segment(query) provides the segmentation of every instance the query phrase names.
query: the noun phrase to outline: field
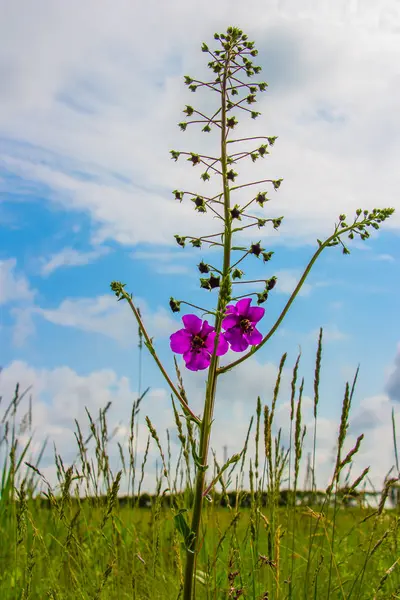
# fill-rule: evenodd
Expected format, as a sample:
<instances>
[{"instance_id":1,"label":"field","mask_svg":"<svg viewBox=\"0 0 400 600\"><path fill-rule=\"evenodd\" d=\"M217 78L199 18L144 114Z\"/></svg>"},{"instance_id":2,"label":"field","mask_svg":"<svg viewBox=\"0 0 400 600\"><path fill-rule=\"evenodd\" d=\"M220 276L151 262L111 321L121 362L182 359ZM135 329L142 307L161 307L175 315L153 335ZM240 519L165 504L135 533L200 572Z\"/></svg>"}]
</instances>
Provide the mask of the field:
<instances>
[{"instance_id":1,"label":"field","mask_svg":"<svg viewBox=\"0 0 400 600\"><path fill-rule=\"evenodd\" d=\"M188 519L193 501L193 466L190 451L192 429L183 424L176 410L176 419L183 450L174 469L152 425L148 422L152 442L159 446L162 468L157 483L157 493L151 496L140 491L147 455L139 465L135 453L135 421L138 417L140 400L133 405L128 460L121 447L121 471L111 473L107 451L106 410L97 421L90 418L91 439L84 440L79 425L76 436L79 461L67 468L56 454L59 485L55 490L41 476L39 459L34 466L26 461L28 447L19 448L15 415L22 397L18 389L3 418L6 425L2 442L3 471L0 506L0 587L2 600L27 599L177 599L182 597L183 572L190 533ZM379 502L369 506L369 496L359 490L367 473L362 473L355 481L339 486L340 471L350 464L357 448L353 448L344 459L340 457L340 439L344 437L351 396L345 396L339 435L338 455L331 486L326 490L317 491L314 485L307 493L297 490L297 478L301 457L301 397L293 416L292 444L288 451L280 447L279 437L272 434L273 409L279 392L277 388L272 407L263 409L259 400L251 434L256 437L256 456L247 457L247 442L239 460L223 473L215 461L214 472L220 475L219 482L208 495L201 523L200 550L196 564L195 589L197 599L223 599L248 598L253 600L316 599L400 599L398 510L384 508L389 497L396 505L395 480L388 478ZM120 496L118 492L123 477L130 481L136 495ZM241 483L247 467L251 490L245 492ZM289 474L289 485L283 485L284 473ZM44 492L37 494L38 483L43 483Z\"/></svg>"},{"instance_id":2,"label":"field","mask_svg":"<svg viewBox=\"0 0 400 600\"><path fill-rule=\"evenodd\" d=\"M268 517L268 511L251 509L231 510L209 504L203 524L208 536L201 549L196 579L197 598L288 598L291 592L292 598L399 598L400 579L396 567L389 576L387 570L398 561L398 516L390 513L365 519L374 511L360 508L339 510L333 527L333 512L328 510L323 519L306 507L299 507L294 511L281 508L275 512L273 523ZM64 496L49 509L30 502L2 508L1 552L1 597L5 600L20 598L47 598L174 599L180 596L184 555L171 511L160 506L160 499L155 499L151 509L127 506L110 508L110 500L103 508L87 503L79 504Z\"/></svg>"}]
</instances>

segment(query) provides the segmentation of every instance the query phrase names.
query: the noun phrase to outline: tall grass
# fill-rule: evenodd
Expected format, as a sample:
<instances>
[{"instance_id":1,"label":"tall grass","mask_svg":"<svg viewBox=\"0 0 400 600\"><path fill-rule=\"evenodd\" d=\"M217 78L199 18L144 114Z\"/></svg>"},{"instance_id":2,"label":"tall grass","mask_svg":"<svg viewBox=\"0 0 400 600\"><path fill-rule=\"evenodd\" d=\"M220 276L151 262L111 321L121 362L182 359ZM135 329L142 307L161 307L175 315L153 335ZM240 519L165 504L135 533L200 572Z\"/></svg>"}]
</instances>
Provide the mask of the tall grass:
<instances>
[{"instance_id":1,"label":"tall grass","mask_svg":"<svg viewBox=\"0 0 400 600\"><path fill-rule=\"evenodd\" d=\"M54 459L58 485L52 486L39 468L45 445L36 460L29 456L32 435L23 447L18 440L31 429L32 401L18 386L10 403L4 410L0 454L2 461L0 512L1 560L0 588L2 599L95 599L177 599L182 596L184 556L191 532L186 521L192 509L194 461L196 434L191 424L173 407L180 452L175 460L171 453L169 431L166 446L150 419L146 419L149 432L142 461L138 461L137 426L143 394L133 403L129 439L118 447L119 470L112 470L109 445L112 437L107 428L108 404L96 419L87 411L87 425L76 423L77 460L67 466L55 449ZM239 453L233 456L223 474L214 451L214 471L208 475L207 501L201 524L200 551L196 562L195 597L206 600L239 598L279 600L290 599L399 599L400 585L398 544L399 516L397 508L390 510L385 507L390 494L395 501L395 478L387 476L377 508L369 505L363 490L369 469L341 485L342 472L351 466L362 442L361 436L345 456L343 451L357 376L345 386L334 466L330 483L324 491L316 489L317 426L322 348L322 330L318 342L314 379L314 426L312 430L311 490L299 490L299 473L304 465L303 448L305 429L301 422L304 378L299 376L300 354L293 368L290 398L281 398L280 383L287 356L281 358L271 399L263 406L261 398L256 399L255 412ZM141 493L150 447L160 455L154 495ZM288 448L282 444L283 432L275 427L276 406L286 400L291 408ZM124 496L119 492L122 483L129 492ZM396 428L393 416L393 435L396 442ZM178 381L183 393L182 381L178 370ZM28 397L28 409L22 411Z\"/></svg>"}]
</instances>

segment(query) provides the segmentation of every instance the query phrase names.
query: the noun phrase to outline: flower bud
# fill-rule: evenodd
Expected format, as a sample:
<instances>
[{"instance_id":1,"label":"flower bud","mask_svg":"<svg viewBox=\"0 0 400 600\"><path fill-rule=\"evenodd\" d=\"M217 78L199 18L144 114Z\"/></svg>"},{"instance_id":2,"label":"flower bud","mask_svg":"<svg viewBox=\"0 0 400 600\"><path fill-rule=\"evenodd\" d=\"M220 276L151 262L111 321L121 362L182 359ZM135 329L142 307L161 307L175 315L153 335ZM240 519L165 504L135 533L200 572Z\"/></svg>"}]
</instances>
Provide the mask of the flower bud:
<instances>
[{"instance_id":1,"label":"flower bud","mask_svg":"<svg viewBox=\"0 0 400 600\"><path fill-rule=\"evenodd\" d=\"M175 195L175 199L182 201L184 193L184 192L176 190L175 189L172 193Z\"/></svg>"},{"instance_id":2,"label":"flower bud","mask_svg":"<svg viewBox=\"0 0 400 600\"><path fill-rule=\"evenodd\" d=\"M209 279L210 289L218 288L220 285L220 277L215 276L212 273Z\"/></svg>"},{"instance_id":3,"label":"flower bud","mask_svg":"<svg viewBox=\"0 0 400 600\"><path fill-rule=\"evenodd\" d=\"M209 278L200 278L200 287L207 290L211 291L211 290L220 286L220 277L216 277L212 273Z\"/></svg>"},{"instance_id":4,"label":"flower bud","mask_svg":"<svg viewBox=\"0 0 400 600\"><path fill-rule=\"evenodd\" d=\"M279 189L280 186L282 181L284 180L282 179L278 179L280 180L273 180L272 183L274 187L275 190Z\"/></svg>"},{"instance_id":5,"label":"flower bud","mask_svg":"<svg viewBox=\"0 0 400 600\"><path fill-rule=\"evenodd\" d=\"M227 122L227 127L233 129L238 123L238 122L235 116L228 118L226 124Z\"/></svg>"},{"instance_id":6,"label":"flower bud","mask_svg":"<svg viewBox=\"0 0 400 600\"><path fill-rule=\"evenodd\" d=\"M194 153L191 153L191 155L187 160L193 163L191 164L194 166L200 163L201 162L200 159L199 155Z\"/></svg>"},{"instance_id":7,"label":"flower bud","mask_svg":"<svg viewBox=\"0 0 400 600\"><path fill-rule=\"evenodd\" d=\"M231 217L232 219L236 219L241 220L241 211L239 205L235 205L230 211Z\"/></svg>"},{"instance_id":8,"label":"flower bud","mask_svg":"<svg viewBox=\"0 0 400 600\"><path fill-rule=\"evenodd\" d=\"M172 297L171 296L169 303L172 312L179 312L180 310L180 306L181 302L179 301L178 301Z\"/></svg>"},{"instance_id":9,"label":"flower bud","mask_svg":"<svg viewBox=\"0 0 400 600\"><path fill-rule=\"evenodd\" d=\"M233 280L237 279L241 279L244 273L243 271L237 268L235 268L232 273L232 278Z\"/></svg>"},{"instance_id":10,"label":"flower bud","mask_svg":"<svg viewBox=\"0 0 400 600\"><path fill-rule=\"evenodd\" d=\"M196 196L198 197L192 199L195 205L195 209L199 212L205 213L206 211L206 206L205 202L203 198L199 196Z\"/></svg>"},{"instance_id":11,"label":"flower bud","mask_svg":"<svg viewBox=\"0 0 400 600\"><path fill-rule=\"evenodd\" d=\"M209 268L207 264L202 261L197 265L200 272L204 274L209 273Z\"/></svg>"},{"instance_id":12,"label":"flower bud","mask_svg":"<svg viewBox=\"0 0 400 600\"><path fill-rule=\"evenodd\" d=\"M260 241L259 243L253 244L250 247L250 249L249 253L252 254L253 254L258 257L262 252L264 250L261 246Z\"/></svg>"},{"instance_id":13,"label":"flower bud","mask_svg":"<svg viewBox=\"0 0 400 600\"><path fill-rule=\"evenodd\" d=\"M175 160L176 161L177 161L180 155L180 152L178 151L172 150L170 151L171 157L171 158Z\"/></svg>"},{"instance_id":14,"label":"flower bud","mask_svg":"<svg viewBox=\"0 0 400 600\"><path fill-rule=\"evenodd\" d=\"M265 291L261 293L257 293L257 299L258 297L257 304L259 305L265 302L268 298L268 293L269 292Z\"/></svg>"},{"instance_id":15,"label":"flower bud","mask_svg":"<svg viewBox=\"0 0 400 600\"><path fill-rule=\"evenodd\" d=\"M265 192L263 193L258 193L256 197L256 201L261 207L267 200L268 202L268 197L267 199L266 194Z\"/></svg>"},{"instance_id":16,"label":"flower bud","mask_svg":"<svg viewBox=\"0 0 400 600\"><path fill-rule=\"evenodd\" d=\"M258 151L261 157L264 157L265 154L268 154L267 146L266 144L262 144L258 149Z\"/></svg>"},{"instance_id":17,"label":"flower bud","mask_svg":"<svg viewBox=\"0 0 400 600\"><path fill-rule=\"evenodd\" d=\"M268 262L270 259L271 261L272 255L275 253L272 251L268 252L262 252L263 262Z\"/></svg>"},{"instance_id":18,"label":"flower bud","mask_svg":"<svg viewBox=\"0 0 400 600\"><path fill-rule=\"evenodd\" d=\"M181 247L185 247L185 242L186 238L178 235L173 236L175 237L177 244L181 246Z\"/></svg>"}]
</instances>

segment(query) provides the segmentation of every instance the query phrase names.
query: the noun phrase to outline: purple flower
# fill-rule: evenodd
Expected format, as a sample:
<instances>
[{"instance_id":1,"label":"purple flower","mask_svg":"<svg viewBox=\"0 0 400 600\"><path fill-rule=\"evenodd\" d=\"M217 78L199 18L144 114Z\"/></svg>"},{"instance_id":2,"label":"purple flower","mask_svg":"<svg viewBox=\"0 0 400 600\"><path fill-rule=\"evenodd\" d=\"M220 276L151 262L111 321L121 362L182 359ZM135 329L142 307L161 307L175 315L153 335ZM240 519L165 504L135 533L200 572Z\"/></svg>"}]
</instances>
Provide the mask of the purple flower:
<instances>
[{"instance_id":1,"label":"purple flower","mask_svg":"<svg viewBox=\"0 0 400 600\"><path fill-rule=\"evenodd\" d=\"M245 298L238 301L236 305L228 305L226 309L226 315L222 322L222 327L226 330L224 334L225 339L229 342L231 349L236 352L240 352L246 350L249 345L256 346L262 341L262 334L256 329L256 325L261 319L265 313L265 309L260 307L250 307L251 302L251 298Z\"/></svg>"},{"instance_id":2,"label":"purple flower","mask_svg":"<svg viewBox=\"0 0 400 600\"><path fill-rule=\"evenodd\" d=\"M203 321L194 314L184 315L182 319L185 327L170 336L170 346L173 352L183 355L187 368L192 371L205 370L210 364L211 358L214 348L216 334L214 328L207 321ZM223 334L220 334L216 354L218 356L224 355L229 349L228 343L224 338Z\"/></svg>"}]
</instances>

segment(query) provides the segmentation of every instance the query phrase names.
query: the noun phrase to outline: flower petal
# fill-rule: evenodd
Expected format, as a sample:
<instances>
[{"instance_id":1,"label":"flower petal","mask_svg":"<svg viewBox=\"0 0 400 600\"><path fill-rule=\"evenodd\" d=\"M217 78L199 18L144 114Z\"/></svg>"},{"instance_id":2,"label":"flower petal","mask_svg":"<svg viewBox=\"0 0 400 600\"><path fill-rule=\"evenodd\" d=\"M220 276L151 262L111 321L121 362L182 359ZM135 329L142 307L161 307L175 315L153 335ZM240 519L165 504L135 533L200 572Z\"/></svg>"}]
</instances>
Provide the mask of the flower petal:
<instances>
[{"instance_id":1,"label":"flower petal","mask_svg":"<svg viewBox=\"0 0 400 600\"><path fill-rule=\"evenodd\" d=\"M170 347L173 352L180 354L187 352L191 348L192 334L185 329L181 329L170 336Z\"/></svg>"},{"instance_id":2,"label":"flower petal","mask_svg":"<svg viewBox=\"0 0 400 600\"><path fill-rule=\"evenodd\" d=\"M237 313L242 316L246 316L247 318L249 308L251 303L251 298L243 298L237 302L236 307Z\"/></svg>"},{"instance_id":3,"label":"flower petal","mask_svg":"<svg viewBox=\"0 0 400 600\"><path fill-rule=\"evenodd\" d=\"M203 370L207 368L210 364L210 355L204 348L197 352L190 351L184 354L183 357L185 361L186 366L189 370L196 371Z\"/></svg>"},{"instance_id":4,"label":"flower petal","mask_svg":"<svg viewBox=\"0 0 400 600\"><path fill-rule=\"evenodd\" d=\"M225 337L225 334L221 333L218 341L218 345L216 354L217 356L221 356L227 353L229 349L229 344Z\"/></svg>"},{"instance_id":5,"label":"flower petal","mask_svg":"<svg viewBox=\"0 0 400 600\"><path fill-rule=\"evenodd\" d=\"M254 328L252 332L244 335L250 345L254 346L260 344L263 338L262 334L255 328Z\"/></svg>"},{"instance_id":6,"label":"flower petal","mask_svg":"<svg viewBox=\"0 0 400 600\"><path fill-rule=\"evenodd\" d=\"M225 338L222 332L219 337L217 349L216 354L218 356L222 356L228 351L229 347L228 343ZM208 336L205 346L206 350L210 352L211 355L214 351L214 348L216 333L214 332Z\"/></svg>"},{"instance_id":7,"label":"flower petal","mask_svg":"<svg viewBox=\"0 0 400 600\"><path fill-rule=\"evenodd\" d=\"M195 335L199 334L201 330L202 326L202 321L200 318L193 314L189 314L182 317L182 320L184 324L186 329L191 333Z\"/></svg>"},{"instance_id":8,"label":"flower petal","mask_svg":"<svg viewBox=\"0 0 400 600\"><path fill-rule=\"evenodd\" d=\"M239 324L240 318L238 315L232 314L225 317L222 322L222 327L225 329L229 329Z\"/></svg>"},{"instance_id":9,"label":"flower petal","mask_svg":"<svg viewBox=\"0 0 400 600\"><path fill-rule=\"evenodd\" d=\"M236 306L232 305L227 305L225 311L225 316L227 316L231 314L237 314Z\"/></svg>"},{"instance_id":10,"label":"flower petal","mask_svg":"<svg viewBox=\"0 0 400 600\"><path fill-rule=\"evenodd\" d=\"M239 327L235 327L228 330L224 335L225 339L229 342L231 349L236 352L241 352L247 349L249 345L248 341L245 338L240 328Z\"/></svg>"},{"instance_id":11,"label":"flower petal","mask_svg":"<svg viewBox=\"0 0 400 600\"><path fill-rule=\"evenodd\" d=\"M201 328L200 335L203 338L201 339L206 339L209 334L214 331L214 327L209 324L208 321L204 321Z\"/></svg>"},{"instance_id":12,"label":"flower petal","mask_svg":"<svg viewBox=\"0 0 400 600\"><path fill-rule=\"evenodd\" d=\"M248 319L253 323L258 323L264 315L265 313L265 308L254 306L255 307L250 307L248 311Z\"/></svg>"}]
</instances>

